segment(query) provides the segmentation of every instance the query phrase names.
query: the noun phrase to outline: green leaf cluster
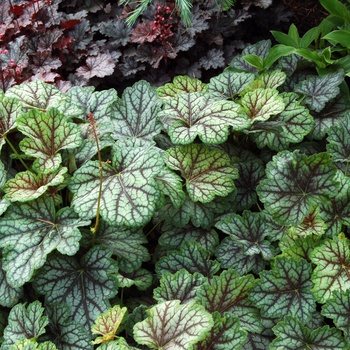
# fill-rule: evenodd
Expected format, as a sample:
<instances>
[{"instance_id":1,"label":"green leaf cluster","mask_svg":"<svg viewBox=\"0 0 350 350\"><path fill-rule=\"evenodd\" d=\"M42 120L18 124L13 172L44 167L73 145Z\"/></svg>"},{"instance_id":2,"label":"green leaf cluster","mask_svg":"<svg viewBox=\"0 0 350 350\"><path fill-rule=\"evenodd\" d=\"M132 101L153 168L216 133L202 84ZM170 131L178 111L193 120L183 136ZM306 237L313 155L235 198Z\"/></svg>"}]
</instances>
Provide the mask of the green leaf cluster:
<instances>
[{"instance_id":1,"label":"green leaf cluster","mask_svg":"<svg viewBox=\"0 0 350 350\"><path fill-rule=\"evenodd\" d=\"M90 87L75 87L64 93L47 84L37 81L16 86L0 96L0 117L2 130L0 164L0 349L85 349L113 350L144 349L228 350L235 349L348 349L350 345L350 248L349 237L350 215L349 144L350 106L344 68L323 72L312 65L305 72L298 65L303 58L276 51L267 39L248 47L234 58L228 68L207 83L179 75L172 83L156 88L141 80L118 96L116 90L96 91ZM294 37L298 45L309 45L310 40Z\"/></svg>"}]
</instances>

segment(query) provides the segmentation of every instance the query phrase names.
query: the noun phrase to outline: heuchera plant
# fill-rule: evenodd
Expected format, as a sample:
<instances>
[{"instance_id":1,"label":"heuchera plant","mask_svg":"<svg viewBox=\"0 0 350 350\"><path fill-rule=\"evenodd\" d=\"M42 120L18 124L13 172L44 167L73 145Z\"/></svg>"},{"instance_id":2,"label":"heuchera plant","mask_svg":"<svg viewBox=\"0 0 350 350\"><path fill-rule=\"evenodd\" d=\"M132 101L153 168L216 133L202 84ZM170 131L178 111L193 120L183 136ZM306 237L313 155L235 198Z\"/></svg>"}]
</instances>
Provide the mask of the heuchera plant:
<instances>
[{"instance_id":1,"label":"heuchera plant","mask_svg":"<svg viewBox=\"0 0 350 350\"><path fill-rule=\"evenodd\" d=\"M0 320L1 350L28 349L239 349L348 349L350 342L349 262L350 188L349 173L350 151L350 101L342 70L319 76L313 67L301 71L301 58L294 55L281 58L273 68L259 71L242 57L254 55L264 61L270 52L272 42L265 40L248 47L232 61L229 68L206 83L183 75L156 89L142 80L125 90L121 96L113 89L97 91L92 87L73 87L65 93L39 80L14 86L1 95L0 229Z\"/></svg>"}]
</instances>

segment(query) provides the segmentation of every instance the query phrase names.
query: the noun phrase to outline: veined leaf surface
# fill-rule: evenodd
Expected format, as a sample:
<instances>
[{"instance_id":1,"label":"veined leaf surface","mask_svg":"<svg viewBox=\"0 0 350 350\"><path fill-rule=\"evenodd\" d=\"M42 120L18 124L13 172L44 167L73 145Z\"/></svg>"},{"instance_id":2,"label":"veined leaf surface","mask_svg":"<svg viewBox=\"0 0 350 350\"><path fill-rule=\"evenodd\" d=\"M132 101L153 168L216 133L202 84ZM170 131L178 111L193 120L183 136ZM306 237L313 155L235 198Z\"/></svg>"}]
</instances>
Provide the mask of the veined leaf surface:
<instances>
[{"instance_id":1,"label":"veined leaf surface","mask_svg":"<svg viewBox=\"0 0 350 350\"><path fill-rule=\"evenodd\" d=\"M246 116L243 114L239 105L232 101L212 99L209 94L194 93L176 95L176 97L166 101L162 111L158 115L174 144L189 144L193 142L197 136L205 143L210 144L220 144L227 140L230 131L229 126L234 130L242 130L248 128L250 124Z\"/></svg>"},{"instance_id":2,"label":"veined leaf surface","mask_svg":"<svg viewBox=\"0 0 350 350\"><path fill-rule=\"evenodd\" d=\"M174 350L192 350L194 345L206 337L213 324L213 320L210 314L201 306L192 302L183 305L177 300L173 300L164 302L153 307L149 310L147 319L134 325L134 338L139 344L143 344L153 349Z\"/></svg>"},{"instance_id":3,"label":"veined leaf surface","mask_svg":"<svg viewBox=\"0 0 350 350\"><path fill-rule=\"evenodd\" d=\"M186 179L186 186L188 194L193 201L199 201L204 203L212 201L217 196L225 196L234 190L235 186L233 180L238 177L238 172L232 165L229 157L224 151L210 149L203 145L199 144L192 144L190 145L173 147L166 152L166 163L171 169L180 171L182 176Z\"/></svg>"},{"instance_id":4,"label":"veined leaf surface","mask_svg":"<svg viewBox=\"0 0 350 350\"><path fill-rule=\"evenodd\" d=\"M98 316L109 308L109 304L108 299L116 295L117 289L116 282L114 278L110 276L111 272L117 271L116 263L111 258L112 252L100 246L96 246L90 250L81 258L64 256L57 254L51 255L46 263L37 275L33 284L35 289L40 293L45 295L47 302L51 303L60 302L67 303L70 307L73 319L83 325L89 333L91 328Z\"/></svg>"},{"instance_id":5,"label":"veined leaf surface","mask_svg":"<svg viewBox=\"0 0 350 350\"><path fill-rule=\"evenodd\" d=\"M44 315L44 309L39 301L35 301L27 306L24 304L18 304L13 307L10 312L8 319L8 324L4 331L4 342L0 348L4 350L8 350L10 346L16 343L21 340L26 339L35 339L39 336L45 333L45 328L48 323L48 317Z\"/></svg>"},{"instance_id":6,"label":"veined leaf surface","mask_svg":"<svg viewBox=\"0 0 350 350\"><path fill-rule=\"evenodd\" d=\"M112 115L113 135L115 139L124 138L140 138L148 140L152 140L155 135L159 134L161 130L161 126L156 116L160 108L160 101L157 96L156 91L145 81L139 81L132 86L125 89L123 93L122 98L117 100L111 107Z\"/></svg>"},{"instance_id":7,"label":"veined leaf surface","mask_svg":"<svg viewBox=\"0 0 350 350\"><path fill-rule=\"evenodd\" d=\"M25 202L33 200L39 197L47 191L48 187L57 186L64 182L66 176L64 176L67 172L68 168L61 168L57 170L46 174L42 173L36 174L30 171L28 171L17 173L15 177L7 181L4 187L4 191L6 194L5 198L13 202L14 201Z\"/></svg>"},{"instance_id":8,"label":"veined leaf surface","mask_svg":"<svg viewBox=\"0 0 350 350\"><path fill-rule=\"evenodd\" d=\"M277 337L270 345L269 349L274 350L278 350L282 349L287 350L306 349L339 350L346 350L347 346L345 341L343 338L340 330L326 326L321 327L314 330L311 330L304 325L298 318L288 315L272 329Z\"/></svg>"},{"instance_id":9,"label":"veined leaf surface","mask_svg":"<svg viewBox=\"0 0 350 350\"><path fill-rule=\"evenodd\" d=\"M35 80L35 81L14 86L7 90L5 96L14 98L18 99L21 105L26 108L37 109L44 111L52 107L57 107L64 99L64 95L52 84L47 84L40 80Z\"/></svg>"},{"instance_id":10,"label":"veined leaf surface","mask_svg":"<svg viewBox=\"0 0 350 350\"><path fill-rule=\"evenodd\" d=\"M19 300L23 295L23 288L21 287L17 288L13 288L7 281L6 277L5 272L2 267L2 262L0 262L0 305L8 308L12 307L16 304L17 304ZM0 333L1 331L1 322L0 324ZM1 313L0 316L1 318Z\"/></svg>"},{"instance_id":11,"label":"veined leaf surface","mask_svg":"<svg viewBox=\"0 0 350 350\"><path fill-rule=\"evenodd\" d=\"M124 225L129 227L141 226L150 220L156 207L159 196L158 186L155 177L159 174L163 167L163 162L159 150L152 146L146 146L140 142L134 143L127 141L122 141L115 144L112 149L112 159L111 164L102 163L102 188L100 213L107 223L118 226ZM100 181L100 165L98 161L90 161L77 170L74 174L69 184L69 188L74 194L72 205L77 212L83 217L88 218L93 218L96 214L99 193Z\"/></svg>"},{"instance_id":12,"label":"veined leaf surface","mask_svg":"<svg viewBox=\"0 0 350 350\"><path fill-rule=\"evenodd\" d=\"M312 274L312 280L314 283L313 294L318 302L323 303L330 299L334 290L341 291L350 288L350 252L348 239L341 233L338 238L336 237L332 240L327 240L321 245L315 248L310 257L312 262L317 265Z\"/></svg>"},{"instance_id":13,"label":"veined leaf surface","mask_svg":"<svg viewBox=\"0 0 350 350\"><path fill-rule=\"evenodd\" d=\"M331 160L330 156L326 153L315 154L308 157L296 151L292 153L288 151L282 151L273 157L272 161L268 163L266 169L267 179L262 180L258 186L257 191L260 199L265 205L269 212L273 214L276 221L282 224L295 226L301 223L311 210L318 205L320 201L327 201L336 195L339 184L335 181L336 169Z\"/></svg>"},{"instance_id":14,"label":"veined leaf surface","mask_svg":"<svg viewBox=\"0 0 350 350\"><path fill-rule=\"evenodd\" d=\"M33 272L44 264L49 253L56 249L62 254L73 255L78 251L81 235L78 227L88 225L91 221L82 219L70 208L66 207L61 209L56 213L55 206L53 200L46 197L45 197L26 203L12 204L6 213L4 217L0 219L0 246L5 248L3 260L3 267L7 274L7 279L10 285L14 287L19 287L31 279Z\"/></svg>"},{"instance_id":15,"label":"veined leaf surface","mask_svg":"<svg viewBox=\"0 0 350 350\"><path fill-rule=\"evenodd\" d=\"M18 128L24 135L29 136L20 142L20 148L25 154L36 157L33 167L37 172L48 173L55 171L59 166L61 162L61 154L57 152L63 149L68 149L78 147L82 141L78 127L74 124L67 121L66 117L55 108L51 108L45 112L37 110L32 110L17 119Z\"/></svg>"},{"instance_id":16,"label":"veined leaf surface","mask_svg":"<svg viewBox=\"0 0 350 350\"><path fill-rule=\"evenodd\" d=\"M249 297L254 301L255 305L259 307L264 315L275 318L281 318L286 315L290 314L299 318L302 322L306 322L310 319L313 312L316 311L316 302L311 292L313 285L310 279L312 270L311 265L302 259L295 260L282 257L274 260L271 270L263 271L260 274L260 279L249 293Z\"/></svg>"}]
</instances>

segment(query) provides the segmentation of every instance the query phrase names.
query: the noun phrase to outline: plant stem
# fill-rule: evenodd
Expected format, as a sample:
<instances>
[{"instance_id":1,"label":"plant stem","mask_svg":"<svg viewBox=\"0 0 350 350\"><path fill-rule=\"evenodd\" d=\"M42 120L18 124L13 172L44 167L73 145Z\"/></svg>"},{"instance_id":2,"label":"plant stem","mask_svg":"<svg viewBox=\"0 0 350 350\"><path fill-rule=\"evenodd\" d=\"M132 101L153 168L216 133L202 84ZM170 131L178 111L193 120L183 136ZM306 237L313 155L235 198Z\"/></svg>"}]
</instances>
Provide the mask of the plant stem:
<instances>
[{"instance_id":1,"label":"plant stem","mask_svg":"<svg viewBox=\"0 0 350 350\"><path fill-rule=\"evenodd\" d=\"M17 151L13 145L9 140L7 137L6 133L4 136L3 134L4 139L6 142L10 147L19 160L25 168L27 170L31 172L33 172L26 164L23 160L21 156Z\"/></svg>"}]
</instances>

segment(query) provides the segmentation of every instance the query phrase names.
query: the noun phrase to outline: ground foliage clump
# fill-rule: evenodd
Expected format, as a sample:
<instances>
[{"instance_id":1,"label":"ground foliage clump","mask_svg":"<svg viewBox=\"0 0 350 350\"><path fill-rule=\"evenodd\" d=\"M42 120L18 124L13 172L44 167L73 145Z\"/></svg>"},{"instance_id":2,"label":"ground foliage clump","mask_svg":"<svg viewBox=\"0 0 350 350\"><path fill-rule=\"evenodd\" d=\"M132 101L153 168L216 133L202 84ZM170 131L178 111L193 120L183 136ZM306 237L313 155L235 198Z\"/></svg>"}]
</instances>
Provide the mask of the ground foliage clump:
<instances>
[{"instance_id":1,"label":"ground foliage clump","mask_svg":"<svg viewBox=\"0 0 350 350\"><path fill-rule=\"evenodd\" d=\"M12 27L9 19L4 35L16 37L1 54L15 64L2 72L3 91L0 95L0 189L0 350L41 349L92 349L107 350L148 349L272 349L348 349L350 345L350 241L350 168L350 97L348 84L350 43L347 39L350 9L339 1L321 0L329 15L318 26L302 33L292 24L287 33L271 31L277 45L267 38L246 46L231 59L226 68L206 81L187 75L176 75L170 82L153 84L145 79L138 80L120 92L114 88L102 89L83 64L71 71L79 50L66 46L72 57L55 70L45 69L29 77L36 56L17 45L23 33L17 37L18 23ZM38 1L34 12L32 2L12 4L10 9L17 19L29 23L55 5ZM71 13L60 20L65 27L58 36L64 41L89 15ZM97 38L85 37L81 28L82 60L112 53L106 51L95 56L84 51ZM162 36L154 34L158 45L173 37L171 20ZM134 29L125 26L132 39L142 43L140 21ZM107 5L95 7L96 3L84 2L92 12L104 16ZM172 8L154 3L156 11L170 16ZM51 40L50 63L53 53L66 55L65 49L54 51ZM112 77L118 65L116 61L112 72L99 78ZM45 73L55 75L52 81L45 81ZM78 76L81 84L71 85ZM64 67L69 73L65 80Z\"/></svg>"}]
</instances>

